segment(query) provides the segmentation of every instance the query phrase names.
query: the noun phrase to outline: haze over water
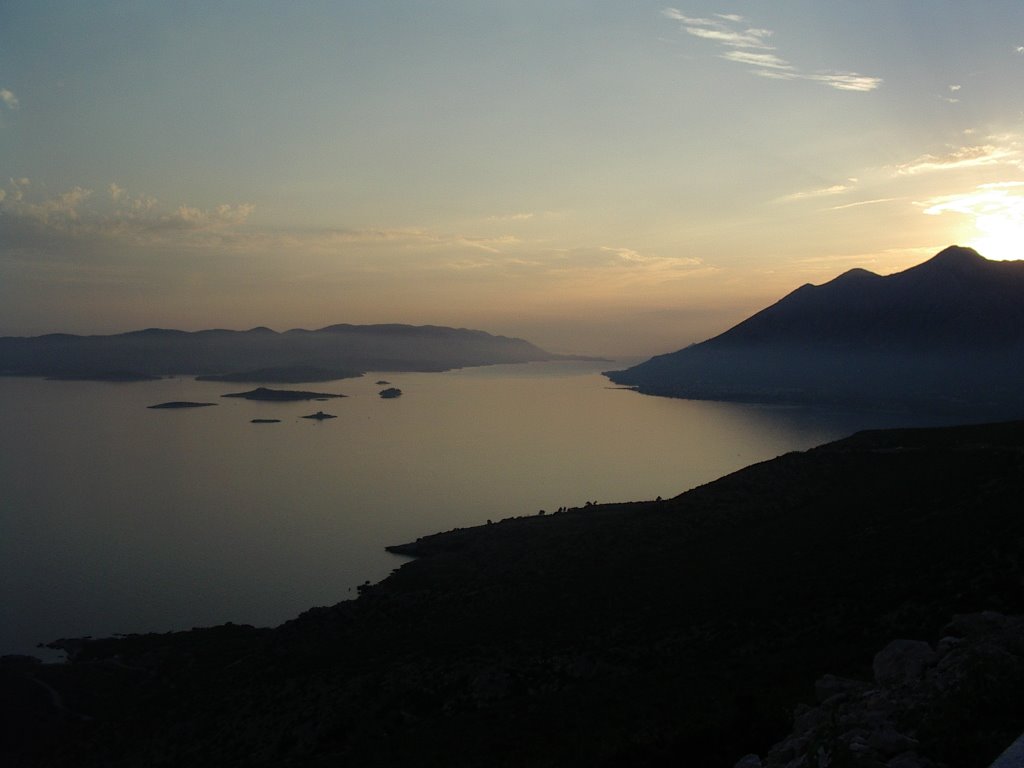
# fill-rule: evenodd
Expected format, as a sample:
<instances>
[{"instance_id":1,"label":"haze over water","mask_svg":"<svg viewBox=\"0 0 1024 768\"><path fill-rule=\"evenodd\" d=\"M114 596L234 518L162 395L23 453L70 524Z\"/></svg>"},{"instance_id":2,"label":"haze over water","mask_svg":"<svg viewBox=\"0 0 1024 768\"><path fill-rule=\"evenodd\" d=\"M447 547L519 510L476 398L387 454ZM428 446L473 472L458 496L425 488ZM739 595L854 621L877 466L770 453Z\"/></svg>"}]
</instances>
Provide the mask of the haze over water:
<instances>
[{"instance_id":1,"label":"haze over water","mask_svg":"<svg viewBox=\"0 0 1024 768\"><path fill-rule=\"evenodd\" d=\"M442 374L382 374L297 388L348 394L348 398L324 402L266 403L219 397L251 386L200 382L185 378L127 384L0 377L0 653L33 653L35 644L59 637L181 629L225 622L276 625L313 606L355 597L358 583L380 580L403 561L382 548L437 531L567 506L668 497L752 463L840 437L861 428L901 424L901 417L654 398L612 388L597 371L613 364L551 363L460 370ZM216 401L216 408L147 411L146 406L170 400ZM397 401L377 398L381 377L405 391ZM299 418L320 408L339 417L321 424ZM252 418L280 418L278 424L251 424Z\"/></svg>"}]
</instances>

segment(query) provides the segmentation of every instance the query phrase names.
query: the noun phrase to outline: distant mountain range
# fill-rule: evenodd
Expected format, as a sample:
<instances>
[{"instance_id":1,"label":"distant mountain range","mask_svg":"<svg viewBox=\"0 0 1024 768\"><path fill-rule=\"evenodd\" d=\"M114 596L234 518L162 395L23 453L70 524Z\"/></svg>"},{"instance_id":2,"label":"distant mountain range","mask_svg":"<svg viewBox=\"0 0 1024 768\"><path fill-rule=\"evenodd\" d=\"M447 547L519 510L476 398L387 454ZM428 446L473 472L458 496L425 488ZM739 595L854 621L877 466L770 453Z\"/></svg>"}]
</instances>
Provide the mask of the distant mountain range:
<instances>
[{"instance_id":1,"label":"distant mountain range","mask_svg":"<svg viewBox=\"0 0 1024 768\"><path fill-rule=\"evenodd\" d=\"M0 337L0 375L19 375L77 379L136 380L172 375L195 375L207 379L240 382L299 382L322 381L357 376L367 371L439 371L462 367L562 359L567 357L551 354L522 339L492 335L483 331L432 326L339 324L315 330L295 329L280 333L261 326L243 332L219 329L190 332L155 328L114 335L92 336L53 334L35 337Z\"/></svg>"},{"instance_id":2,"label":"distant mountain range","mask_svg":"<svg viewBox=\"0 0 1024 768\"><path fill-rule=\"evenodd\" d=\"M930 408L987 418L1024 415L1024 261L989 261L970 248L950 246L923 264L886 277L855 268L820 286L808 284L718 336L670 354L658 356L626 370L606 372L612 381L652 394L699 399Z\"/></svg>"}]
</instances>

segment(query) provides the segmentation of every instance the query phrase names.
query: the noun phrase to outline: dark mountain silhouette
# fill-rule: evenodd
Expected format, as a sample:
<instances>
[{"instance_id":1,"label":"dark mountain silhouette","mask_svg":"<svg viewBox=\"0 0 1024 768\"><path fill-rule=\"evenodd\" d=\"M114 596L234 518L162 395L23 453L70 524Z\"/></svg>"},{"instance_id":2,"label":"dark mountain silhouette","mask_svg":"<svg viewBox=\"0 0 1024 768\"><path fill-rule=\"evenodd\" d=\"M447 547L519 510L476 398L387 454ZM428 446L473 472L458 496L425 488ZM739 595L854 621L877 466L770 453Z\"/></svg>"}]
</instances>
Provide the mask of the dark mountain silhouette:
<instances>
[{"instance_id":1,"label":"dark mountain silhouette","mask_svg":"<svg viewBox=\"0 0 1024 768\"><path fill-rule=\"evenodd\" d=\"M1024 613L1023 422L955 428L866 432L819 448L757 464L672 499L579 508L450 531L393 549L417 556L379 584L359 587L357 599L311 610L273 630L230 625L185 632L57 642L72 654L70 664L38 664L23 658L0 658L0 764L7 766L344 766L547 767L694 766L728 768L749 751L763 754L789 731L796 702L812 700L815 679L827 673L871 681L873 655L895 637L958 645L968 629L943 629L955 614L981 611ZM1019 734L1024 717L1024 646L1018 633L1009 647L986 646L977 665L945 668L959 674L936 701L911 700L922 726L899 764L983 768ZM830 765L897 765L844 752ZM894 740L875 741L876 717L859 736L884 752ZM830 744L803 740L812 766ZM865 707L900 707L898 692Z\"/></svg>"},{"instance_id":2,"label":"dark mountain silhouette","mask_svg":"<svg viewBox=\"0 0 1024 768\"><path fill-rule=\"evenodd\" d=\"M989 262L973 250L952 245L925 263L886 277L855 268L820 286L805 285L717 337L670 354L659 356L630 369L606 373L614 382L635 387L645 393L702 399L920 407L975 413L980 417L1009 416L1024 413L1024 262Z\"/></svg>"},{"instance_id":3,"label":"dark mountain silhouette","mask_svg":"<svg viewBox=\"0 0 1024 768\"><path fill-rule=\"evenodd\" d=\"M523 340L468 329L390 324L386 325L333 325L317 330L292 329L281 334L260 326L247 331L216 329L193 332L154 328L107 336L50 335L0 338L0 375L22 375L67 378L110 379L115 371L119 380L186 374L237 382L281 382L320 381L357 376L369 370L436 371L469 366L562 359Z\"/></svg>"}]
</instances>

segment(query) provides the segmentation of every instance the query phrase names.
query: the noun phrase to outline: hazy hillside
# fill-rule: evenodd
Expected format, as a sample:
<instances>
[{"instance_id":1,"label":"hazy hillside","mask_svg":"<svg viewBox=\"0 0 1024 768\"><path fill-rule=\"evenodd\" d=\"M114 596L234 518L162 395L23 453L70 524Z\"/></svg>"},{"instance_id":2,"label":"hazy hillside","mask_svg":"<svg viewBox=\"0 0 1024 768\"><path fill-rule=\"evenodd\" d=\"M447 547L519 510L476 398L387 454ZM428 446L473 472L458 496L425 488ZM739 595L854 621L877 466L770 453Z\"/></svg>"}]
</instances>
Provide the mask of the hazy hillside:
<instances>
[{"instance_id":1,"label":"hazy hillside","mask_svg":"<svg viewBox=\"0 0 1024 768\"><path fill-rule=\"evenodd\" d=\"M887 407L927 407L987 417L1020 415L1024 406L1024 262L989 262L971 249L952 246L919 266L885 277L858 268L820 286L805 285L717 337L670 354L659 356L632 368L607 373L612 380L647 393L705 399L857 404Z\"/></svg>"},{"instance_id":2,"label":"hazy hillside","mask_svg":"<svg viewBox=\"0 0 1024 768\"><path fill-rule=\"evenodd\" d=\"M753 466L667 501L601 505L504 521L427 537L401 549L420 556L377 586L363 588L358 599L309 611L274 630L229 625L205 630L65 644L76 653L68 665L41 665L14 658L0 664L0 761L7 765L144 766L153 765L564 766L693 766L729 768L746 752L765 753L789 731L795 703L814 699L814 681L826 672L870 680L873 655L895 637L937 642L954 613L981 611L1024 612L1023 422L976 427L872 432ZM1018 639L1006 650L987 648L981 670L930 699L923 726L911 732L924 765L981 768L1019 734L1024 711L1024 647Z\"/></svg>"},{"instance_id":3,"label":"hazy hillside","mask_svg":"<svg viewBox=\"0 0 1024 768\"><path fill-rule=\"evenodd\" d=\"M355 376L369 370L439 371L458 367L554 359L558 358L521 339L492 335L482 331L431 326L387 325L333 325L317 330L293 329L281 334L263 327L242 331L216 329L194 332L160 329L150 329L109 336L82 336L55 334L36 337L0 337L0 374L80 378L126 379L179 374L219 377L234 381L317 381Z\"/></svg>"}]
</instances>

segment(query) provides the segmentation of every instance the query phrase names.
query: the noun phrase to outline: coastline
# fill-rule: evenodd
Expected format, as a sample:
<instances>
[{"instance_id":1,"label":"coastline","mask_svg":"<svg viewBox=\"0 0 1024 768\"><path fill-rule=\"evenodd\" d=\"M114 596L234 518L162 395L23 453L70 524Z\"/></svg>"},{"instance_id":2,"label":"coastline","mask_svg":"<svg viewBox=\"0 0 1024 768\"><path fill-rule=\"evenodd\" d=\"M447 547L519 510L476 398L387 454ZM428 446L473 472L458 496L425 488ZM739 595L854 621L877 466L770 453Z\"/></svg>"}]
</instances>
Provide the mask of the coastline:
<instances>
[{"instance_id":1,"label":"coastline","mask_svg":"<svg viewBox=\"0 0 1024 768\"><path fill-rule=\"evenodd\" d=\"M669 500L589 506L434 534L391 549L414 557L378 584L364 585L357 599L307 611L271 631L228 625L201 630L86 642L69 665L41 665L30 673L56 690L87 692L76 710L107 723L78 733L57 729L55 744L87 759L111 749L140 763L158 754L176 754L188 732L192 750L216 749L194 731L200 720L217 733L235 732L234 746L215 747L267 755L265 764L313 756L395 766L414 758L468 767L488 755L502 754L496 765L535 765L542 755L563 765L613 765L629 754L647 761L678 759L714 766L750 752L764 752L789 729L788 714L824 672L863 677L873 654L895 636L935 640L952 614L972 610L1024 611L1019 585L1022 526L1017 510L1023 489L1024 423L957 428L875 431L751 466ZM296 741L309 706L323 725ZM643 744L633 738L640 726L662 735ZM144 712L132 702L150 701Z\"/></svg>"}]
</instances>

